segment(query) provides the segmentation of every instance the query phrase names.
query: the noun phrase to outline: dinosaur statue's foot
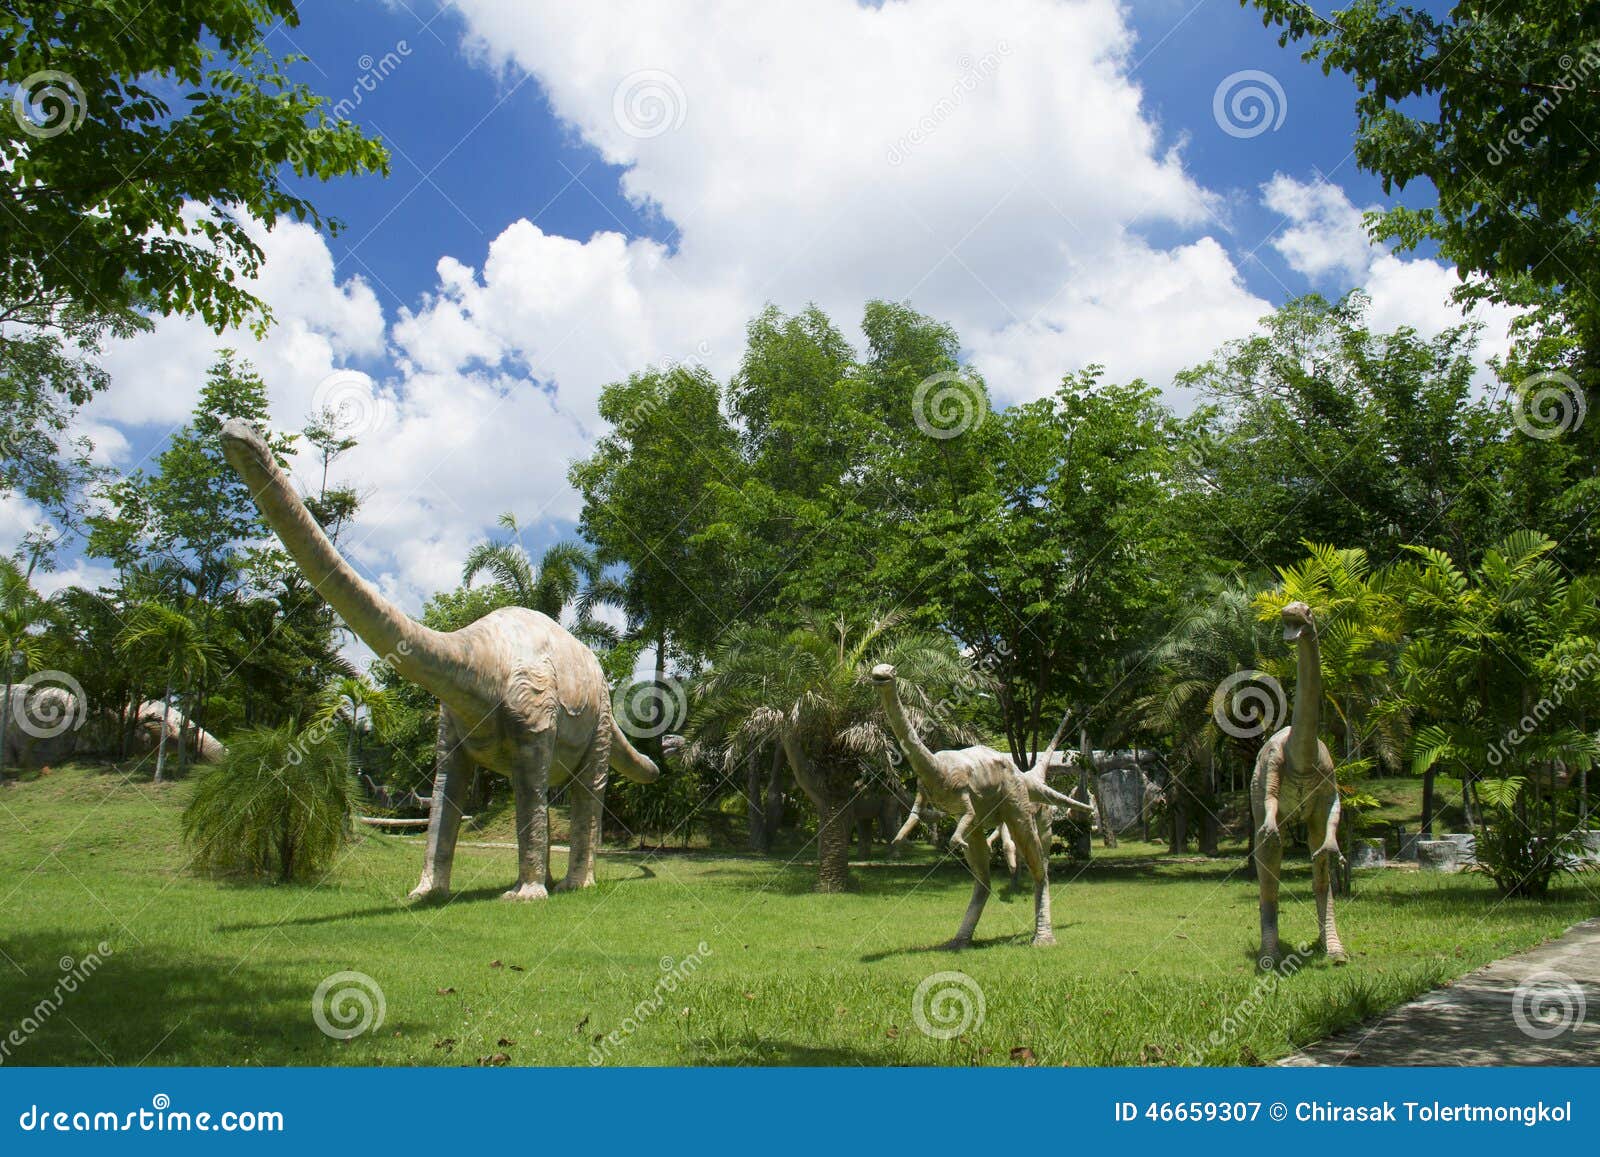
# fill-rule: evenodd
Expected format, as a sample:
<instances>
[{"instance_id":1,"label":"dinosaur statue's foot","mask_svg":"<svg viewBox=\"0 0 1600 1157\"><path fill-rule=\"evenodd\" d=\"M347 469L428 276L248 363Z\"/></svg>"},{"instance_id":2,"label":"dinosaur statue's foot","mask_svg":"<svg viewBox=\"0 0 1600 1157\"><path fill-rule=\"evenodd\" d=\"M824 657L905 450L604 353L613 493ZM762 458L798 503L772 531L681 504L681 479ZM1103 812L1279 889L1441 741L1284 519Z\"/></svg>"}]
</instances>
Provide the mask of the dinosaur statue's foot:
<instances>
[{"instance_id":1,"label":"dinosaur statue's foot","mask_svg":"<svg viewBox=\"0 0 1600 1157\"><path fill-rule=\"evenodd\" d=\"M595 880L591 877L581 880L575 879L569 874L550 889L551 893L558 893L575 892L585 888L595 887Z\"/></svg>"},{"instance_id":2,"label":"dinosaur statue's foot","mask_svg":"<svg viewBox=\"0 0 1600 1157\"><path fill-rule=\"evenodd\" d=\"M420 884L407 895L407 902L418 905L443 903L448 900L450 893L448 887L440 887L427 884Z\"/></svg>"},{"instance_id":3,"label":"dinosaur statue's foot","mask_svg":"<svg viewBox=\"0 0 1600 1157\"><path fill-rule=\"evenodd\" d=\"M544 884L534 883L526 883L513 888L502 894L501 899L511 901L528 901L543 900L548 897L548 892Z\"/></svg>"},{"instance_id":4,"label":"dinosaur statue's foot","mask_svg":"<svg viewBox=\"0 0 1600 1157\"><path fill-rule=\"evenodd\" d=\"M1326 950L1326 959L1331 963L1335 965L1344 965L1348 963L1349 959L1347 952L1341 946L1337 944Z\"/></svg>"},{"instance_id":5,"label":"dinosaur statue's foot","mask_svg":"<svg viewBox=\"0 0 1600 1157\"><path fill-rule=\"evenodd\" d=\"M955 952L963 950L969 947L971 943L970 938L966 939L958 937L949 940L937 946L937 950L942 951Z\"/></svg>"},{"instance_id":6,"label":"dinosaur statue's foot","mask_svg":"<svg viewBox=\"0 0 1600 1157\"><path fill-rule=\"evenodd\" d=\"M1031 947L1048 947L1055 946L1057 942L1052 932L1040 933L1035 935L1031 942Z\"/></svg>"},{"instance_id":7,"label":"dinosaur statue's foot","mask_svg":"<svg viewBox=\"0 0 1600 1157\"><path fill-rule=\"evenodd\" d=\"M1259 971L1270 972L1277 968L1282 958L1281 952L1277 945L1263 945L1258 954L1256 963Z\"/></svg>"}]
</instances>

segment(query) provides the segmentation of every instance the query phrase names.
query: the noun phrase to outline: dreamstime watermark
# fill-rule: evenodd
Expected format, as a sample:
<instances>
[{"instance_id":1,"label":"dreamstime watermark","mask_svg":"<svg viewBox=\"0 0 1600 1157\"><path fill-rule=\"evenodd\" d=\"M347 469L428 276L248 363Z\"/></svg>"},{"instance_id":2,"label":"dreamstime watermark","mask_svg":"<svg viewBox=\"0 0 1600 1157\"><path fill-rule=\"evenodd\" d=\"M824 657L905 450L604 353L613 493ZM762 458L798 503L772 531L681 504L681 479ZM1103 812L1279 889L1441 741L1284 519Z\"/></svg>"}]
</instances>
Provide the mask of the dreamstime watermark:
<instances>
[{"instance_id":1,"label":"dreamstime watermark","mask_svg":"<svg viewBox=\"0 0 1600 1157\"><path fill-rule=\"evenodd\" d=\"M29 75L18 84L12 94L12 113L23 134L39 139L45 139L76 130L85 120L88 104L87 97L80 83L71 74L56 70L44 70Z\"/></svg>"},{"instance_id":2,"label":"dreamstime watermark","mask_svg":"<svg viewBox=\"0 0 1600 1157\"><path fill-rule=\"evenodd\" d=\"M1287 716L1287 701L1282 685L1274 678L1261 670L1247 669L1238 671L1222 680L1211 697L1211 710L1214 721L1223 732L1235 738L1246 739L1275 731L1279 722Z\"/></svg>"},{"instance_id":3,"label":"dreamstime watermark","mask_svg":"<svg viewBox=\"0 0 1600 1157\"><path fill-rule=\"evenodd\" d=\"M708 342L702 341L696 344L693 353L680 357L669 358L660 365L660 377L651 379L652 385L643 399L635 404L629 411L614 427L614 433L627 438L654 415L669 405L670 392L662 387L662 382L681 370L691 374L704 369L711 354L711 348Z\"/></svg>"},{"instance_id":4,"label":"dreamstime watermark","mask_svg":"<svg viewBox=\"0 0 1600 1157\"><path fill-rule=\"evenodd\" d=\"M981 1028L986 1018L986 1000L981 986L967 973L951 970L931 974L919 983L912 996L912 1017L920 1031L935 1040L951 1040L966 1032Z\"/></svg>"},{"instance_id":5,"label":"dreamstime watermark","mask_svg":"<svg viewBox=\"0 0 1600 1157\"><path fill-rule=\"evenodd\" d=\"M1557 681L1551 693L1540 698L1504 736L1491 743L1486 753L1486 762L1492 767L1498 767L1563 704L1568 693L1600 663L1600 655L1590 654L1584 656L1574 669L1564 672Z\"/></svg>"},{"instance_id":6,"label":"dreamstime watermark","mask_svg":"<svg viewBox=\"0 0 1600 1157\"><path fill-rule=\"evenodd\" d=\"M1219 83L1213 94L1213 115L1216 123L1228 135L1242 139L1249 139L1281 127L1287 115L1288 101L1280 82L1271 74L1262 70L1251 69L1233 72Z\"/></svg>"},{"instance_id":7,"label":"dreamstime watermark","mask_svg":"<svg viewBox=\"0 0 1600 1157\"><path fill-rule=\"evenodd\" d=\"M912 151L930 138L940 126L956 113L969 96L996 73L1002 59L1012 52L1008 42L1001 40L989 51L975 61L965 54L956 59L960 73L947 95L941 96L928 111L921 116L914 127L895 141L887 150L886 159L891 166L899 166Z\"/></svg>"},{"instance_id":8,"label":"dreamstime watermark","mask_svg":"<svg viewBox=\"0 0 1600 1157\"><path fill-rule=\"evenodd\" d=\"M326 414L339 434L347 436L371 435L380 431L387 423L390 413L390 399L377 392L371 378L363 372L341 368L321 379L313 393L312 404L313 414Z\"/></svg>"},{"instance_id":9,"label":"dreamstime watermark","mask_svg":"<svg viewBox=\"0 0 1600 1157\"><path fill-rule=\"evenodd\" d=\"M1529 376L1518 383L1513 401L1512 418L1518 430L1535 440L1551 440L1580 427L1586 418L1587 402L1583 388L1572 376L1560 371L1546 371Z\"/></svg>"},{"instance_id":10,"label":"dreamstime watermark","mask_svg":"<svg viewBox=\"0 0 1600 1157\"><path fill-rule=\"evenodd\" d=\"M331 124L329 128L317 127L308 132L303 142L296 142L288 154L288 161L297 168L302 164L308 152L350 119L352 115L402 64L413 52L407 40L401 39L396 42L393 49L376 58L369 54L361 54L356 63L360 71L347 96L340 98L328 111Z\"/></svg>"},{"instance_id":11,"label":"dreamstime watermark","mask_svg":"<svg viewBox=\"0 0 1600 1157\"><path fill-rule=\"evenodd\" d=\"M1487 159L1491 165L1497 166L1509 157L1514 147L1526 148L1552 114L1570 97L1579 92L1581 84L1600 74L1600 46L1587 46L1576 59L1570 54L1563 54L1557 62L1561 72L1553 83L1545 86L1547 92L1528 114L1524 115L1489 148ZM1585 92L1592 100L1593 92Z\"/></svg>"},{"instance_id":12,"label":"dreamstime watermark","mask_svg":"<svg viewBox=\"0 0 1600 1157\"><path fill-rule=\"evenodd\" d=\"M684 683L676 678L668 677L636 680L619 685L613 693L612 704L613 716L621 730L633 739L648 739L658 737L682 725L687 715L687 695Z\"/></svg>"},{"instance_id":13,"label":"dreamstime watermark","mask_svg":"<svg viewBox=\"0 0 1600 1157\"><path fill-rule=\"evenodd\" d=\"M318 1029L333 1040L347 1041L370 1031L376 1032L385 1023L386 1003L382 988L373 977L358 971L339 971L323 979L316 988L311 1000L312 1018Z\"/></svg>"},{"instance_id":14,"label":"dreamstime watermark","mask_svg":"<svg viewBox=\"0 0 1600 1157\"><path fill-rule=\"evenodd\" d=\"M4 1064L11 1056L14 1049L22 1047L51 1017L65 1005L67 999L101 967L105 959L114 953L108 942L101 941L95 950L80 959L64 955L57 963L61 973L49 995L40 1000L0 1041L0 1064Z\"/></svg>"},{"instance_id":15,"label":"dreamstime watermark","mask_svg":"<svg viewBox=\"0 0 1600 1157\"><path fill-rule=\"evenodd\" d=\"M13 686L10 708L16 725L25 733L37 739L50 739L81 728L87 719L87 703L84 691L78 680L69 673L57 670L46 670L34 674Z\"/></svg>"},{"instance_id":16,"label":"dreamstime watermark","mask_svg":"<svg viewBox=\"0 0 1600 1157\"><path fill-rule=\"evenodd\" d=\"M1290 951L1279 961L1264 956L1257 963L1261 971L1250 991L1227 1013L1206 1039L1206 1045L1212 1050L1220 1049L1260 1017L1268 1008L1281 983L1297 974L1304 967L1310 952L1309 948ZM1190 1050L1194 1055L1195 1063L1203 1063L1204 1052L1198 1045L1191 1045Z\"/></svg>"},{"instance_id":17,"label":"dreamstime watermark","mask_svg":"<svg viewBox=\"0 0 1600 1157\"><path fill-rule=\"evenodd\" d=\"M706 942L701 941L693 952L679 961L664 955L659 962L660 975L657 979L650 995L640 1000L617 1028L599 1038L589 1049L589 1062L591 1066L599 1067L638 1030L664 1008L668 997L672 995L698 971L713 951Z\"/></svg>"},{"instance_id":18,"label":"dreamstime watermark","mask_svg":"<svg viewBox=\"0 0 1600 1157\"><path fill-rule=\"evenodd\" d=\"M918 429L926 436L940 440L952 439L980 426L988 412L987 394L982 385L962 371L947 371L931 375L918 383L913 392L912 401L913 419Z\"/></svg>"},{"instance_id":19,"label":"dreamstime watermark","mask_svg":"<svg viewBox=\"0 0 1600 1157\"><path fill-rule=\"evenodd\" d=\"M687 97L682 85L673 74L660 69L643 69L631 73L620 80L613 92L613 120L625 134L636 139L650 139L682 127L687 115Z\"/></svg>"},{"instance_id":20,"label":"dreamstime watermark","mask_svg":"<svg viewBox=\"0 0 1600 1157\"><path fill-rule=\"evenodd\" d=\"M1585 1023L1587 1008L1583 986L1566 974L1543 969L1525 977L1515 988L1512 998L1512 1018L1518 1029L1528 1038L1538 1041L1552 1040L1574 1031Z\"/></svg>"}]
</instances>

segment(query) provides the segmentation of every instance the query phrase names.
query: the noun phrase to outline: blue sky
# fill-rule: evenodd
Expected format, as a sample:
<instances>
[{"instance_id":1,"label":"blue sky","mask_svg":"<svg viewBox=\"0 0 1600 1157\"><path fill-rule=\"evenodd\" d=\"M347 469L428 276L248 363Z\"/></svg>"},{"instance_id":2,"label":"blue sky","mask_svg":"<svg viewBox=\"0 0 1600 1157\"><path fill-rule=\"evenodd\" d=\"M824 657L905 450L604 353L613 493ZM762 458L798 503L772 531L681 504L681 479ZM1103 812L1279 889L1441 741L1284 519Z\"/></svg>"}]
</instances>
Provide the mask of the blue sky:
<instances>
[{"instance_id":1,"label":"blue sky","mask_svg":"<svg viewBox=\"0 0 1600 1157\"><path fill-rule=\"evenodd\" d=\"M271 32L274 49L308 56L294 71L390 147L391 175L307 185L306 193L345 228L335 237L290 224L261 235L267 265L257 288L279 320L264 341L175 318L105 354L115 385L82 416L105 461L125 470L141 464L188 415L216 349L232 345L263 373L278 426L298 429L311 410L331 403L348 415L362 444L334 470L368 495L348 548L360 569L409 609L459 578L461 557L509 509L526 528L529 549L573 533L579 507L565 473L604 431L595 407L602 386L646 365L692 358L724 377L737 365L745 322L768 301L790 311L815 301L851 334L866 299L902 299L958 328L967 360L1000 405L1039 396L1086 363L1165 387L1175 407L1193 403L1170 382L1294 293L1369 291L1374 325L1434 332L1461 319L1447 300L1455 275L1427 254L1393 255L1366 243L1360 210L1384 201L1378 183L1353 163L1354 89L1308 64L1233 0L902 0L867 8L842 0L790 5L678 0L576 4L548 0L327 0L302 6L302 24ZM0 504L0 547L9 547L38 514L12 499ZM72 553L57 583L106 577ZM1504 316L1486 316L1485 349L1503 344Z\"/></svg>"}]
</instances>

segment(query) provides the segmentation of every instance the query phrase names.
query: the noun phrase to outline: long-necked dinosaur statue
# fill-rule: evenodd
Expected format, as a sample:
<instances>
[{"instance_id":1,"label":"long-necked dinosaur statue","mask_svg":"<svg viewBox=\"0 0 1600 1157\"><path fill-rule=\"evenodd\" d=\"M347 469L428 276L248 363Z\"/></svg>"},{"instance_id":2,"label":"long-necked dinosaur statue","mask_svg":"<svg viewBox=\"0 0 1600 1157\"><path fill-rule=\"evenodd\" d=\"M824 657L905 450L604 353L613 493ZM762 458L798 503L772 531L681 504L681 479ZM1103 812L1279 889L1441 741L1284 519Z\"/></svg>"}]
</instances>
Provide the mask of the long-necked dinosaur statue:
<instances>
[{"instance_id":1,"label":"long-necked dinosaur statue","mask_svg":"<svg viewBox=\"0 0 1600 1157\"><path fill-rule=\"evenodd\" d=\"M1337 932L1331 890L1332 863L1343 858L1337 843L1341 806L1334 765L1328 749L1318 738L1322 685L1316 625L1311 608L1302 602L1291 602L1281 609L1285 640L1297 648L1297 673L1294 704L1289 725L1275 732L1259 751L1251 783L1252 806L1258 825L1255 854L1260 894L1261 964L1269 968L1279 956L1278 906L1279 876L1283 846L1281 825L1303 818L1308 825L1313 864L1313 882L1321 941L1329 960L1342 964L1347 957Z\"/></svg>"},{"instance_id":2,"label":"long-necked dinosaur statue","mask_svg":"<svg viewBox=\"0 0 1600 1157\"><path fill-rule=\"evenodd\" d=\"M436 632L410 619L362 579L330 543L254 428L236 419L225 424L221 436L226 459L245 480L263 516L313 585L364 642L400 675L440 699L438 762L423 875L411 898L447 897L462 805L473 763L508 777L513 785L520 868L516 886L504 894L506 899L543 899L547 894L549 836L547 803L550 786L573 779L569 868L557 891L593 885L593 864L609 767L638 782L655 781L659 768L629 743L613 719L609 689L596 655L550 618L525 608L504 607L455 632Z\"/></svg>"},{"instance_id":3,"label":"long-necked dinosaur statue","mask_svg":"<svg viewBox=\"0 0 1600 1157\"><path fill-rule=\"evenodd\" d=\"M1005 753L983 746L933 752L926 747L908 719L898 696L895 667L882 663L873 668L870 677L879 690L887 719L919 781L919 797L959 819L950 846L963 850L974 879L974 890L956 936L944 946L955 950L969 945L990 892L988 833L996 826L1004 823L1024 857L1035 882L1035 925L1032 943L1036 946L1054 945L1048 880L1049 804L1090 811L1089 805L1048 787L1043 776L1061 732L1033 768L1024 774Z\"/></svg>"}]
</instances>

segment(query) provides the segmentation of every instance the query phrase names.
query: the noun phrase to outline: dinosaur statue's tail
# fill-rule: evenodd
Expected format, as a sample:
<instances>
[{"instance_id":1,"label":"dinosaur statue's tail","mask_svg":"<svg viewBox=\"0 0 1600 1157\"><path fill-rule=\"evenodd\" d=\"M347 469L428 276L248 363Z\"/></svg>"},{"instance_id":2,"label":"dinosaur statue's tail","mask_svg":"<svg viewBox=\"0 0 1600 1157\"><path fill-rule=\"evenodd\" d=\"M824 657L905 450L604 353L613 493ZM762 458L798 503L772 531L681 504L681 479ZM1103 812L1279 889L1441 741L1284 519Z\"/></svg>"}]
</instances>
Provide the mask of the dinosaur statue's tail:
<instances>
[{"instance_id":1,"label":"dinosaur statue's tail","mask_svg":"<svg viewBox=\"0 0 1600 1157\"><path fill-rule=\"evenodd\" d=\"M1095 810L1093 806L1072 796L1060 792L1045 783L1042 774L1022 773L1022 777L1026 783L1030 801L1037 803L1045 803L1091 813Z\"/></svg>"},{"instance_id":2,"label":"dinosaur statue's tail","mask_svg":"<svg viewBox=\"0 0 1600 1157\"><path fill-rule=\"evenodd\" d=\"M655 782L660 777L660 771L655 762L636 749L612 717L609 721L611 732L609 755L609 763L612 768L631 780L641 783Z\"/></svg>"}]
</instances>

